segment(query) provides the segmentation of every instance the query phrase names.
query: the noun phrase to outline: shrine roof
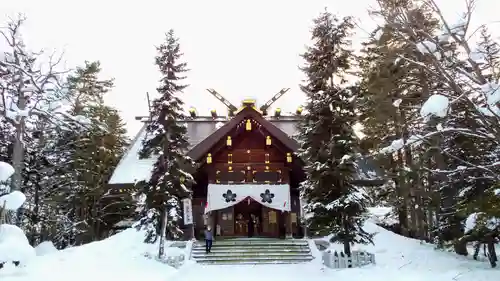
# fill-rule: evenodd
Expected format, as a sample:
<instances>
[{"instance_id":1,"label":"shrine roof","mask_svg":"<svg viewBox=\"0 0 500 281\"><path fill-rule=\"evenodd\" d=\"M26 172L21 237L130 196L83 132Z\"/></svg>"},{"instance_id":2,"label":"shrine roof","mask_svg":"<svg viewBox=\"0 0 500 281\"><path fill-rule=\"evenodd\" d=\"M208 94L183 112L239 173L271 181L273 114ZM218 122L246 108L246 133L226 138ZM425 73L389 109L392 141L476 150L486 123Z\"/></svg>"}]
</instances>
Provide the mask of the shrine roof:
<instances>
[{"instance_id":1,"label":"shrine roof","mask_svg":"<svg viewBox=\"0 0 500 281\"><path fill-rule=\"evenodd\" d=\"M145 122L143 126L139 131L126 152L115 169L111 178L108 184L132 184L144 180L148 180L151 174L154 163L157 161L158 157L153 155L149 158L139 159L139 152L142 148L142 141L148 137L146 129L147 123ZM217 141L224 136L220 132L231 126L229 123L233 124L237 120L241 120L238 116L247 116L245 114L247 109L245 109L232 118L222 116L215 118L209 116L205 117L201 116L194 118L189 118L184 122L187 128L187 134L189 142L189 150L188 155L194 159L199 156L203 149L208 143L200 144L212 136L211 140ZM259 118L265 119L267 123L272 124L277 132L283 138L287 137L290 142L296 142L291 139L297 133L296 124L299 119L297 116L284 116L278 117L270 116L262 117ZM217 139L218 134L222 136ZM217 132L217 136L213 136Z\"/></svg>"},{"instance_id":2,"label":"shrine roof","mask_svg":"<svg viewBox=\"0 0 500 281\"><path fill-rule=\"evenodd\" d=\"M298 132L296 126L300 116L263 116L257 111L249 107L243 109L231 118L221 116L215 118L211 117L203 117L189 118L184 121L187 128L187 133L189 141L189 150L188 155L195 160L198 160L206 154L215 144L223 138L239 123L247 118L252 118L260 124L271 134L293 152L299 147L294 137ZM149 158L139 159L139 152L142 148L142 141L149 137L146 131L147 123L145 122L143 126L133 140L130 146L118 164L109 182L110 185L133 184L145 180L149 180L154 164L158 160L158 155L153 155ZM356 160L356 164L358 171L357 181L372 183L382 181L382 174L370 160L365 158L360 155Z\"/></svg>"},{"instance_id":3,"label":"shrine roof","mask_svg":"<svg viewBox=\"0 0 500 281\"><path fill-rule=\"evenodd\" d=\"M299 146L297 142L293 138L296 132L296 119L292 122L281 122L277 122L278 118L274 123L268 120L260 113L251 107L245 107L226 123L222 125L191 148L188 154L193 160L197 161L207 153L208 153L211 148L234 129L235 129L240 122L250 118L256 121L266 129L273 137L277 139L292 152L297 150Z\"/></svg>"}]
</instances>

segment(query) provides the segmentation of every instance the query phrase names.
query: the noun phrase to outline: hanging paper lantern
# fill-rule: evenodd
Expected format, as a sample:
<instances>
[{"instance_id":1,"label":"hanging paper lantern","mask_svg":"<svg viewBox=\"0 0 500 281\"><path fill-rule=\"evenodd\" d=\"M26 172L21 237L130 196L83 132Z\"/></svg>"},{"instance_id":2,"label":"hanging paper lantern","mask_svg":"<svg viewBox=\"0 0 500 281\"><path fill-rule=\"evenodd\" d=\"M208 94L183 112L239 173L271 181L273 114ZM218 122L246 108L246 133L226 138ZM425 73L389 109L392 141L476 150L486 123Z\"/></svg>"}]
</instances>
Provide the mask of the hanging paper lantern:
<instances>
[{"instance_id":1,"label":"hanging paper lantern","mask_svg":"<svg viewBox=\"0 0 500 281\"><path fill-rule=\"evenodd\" d=\"M252 125L250 120L249 118L246 122L246 129L247 131L251 131L252 129Z\"/></svg>"},{"instance_id":2,"label":"hanging paper lantern","mask_svg":"<svg viewBox=\"0 0 500 281\"><path fill-rule=\"evenodd\" d=\"M266 146L271 146L272 142L271 137L270 136L266 136Z\"/></svg>"}]
</instances>

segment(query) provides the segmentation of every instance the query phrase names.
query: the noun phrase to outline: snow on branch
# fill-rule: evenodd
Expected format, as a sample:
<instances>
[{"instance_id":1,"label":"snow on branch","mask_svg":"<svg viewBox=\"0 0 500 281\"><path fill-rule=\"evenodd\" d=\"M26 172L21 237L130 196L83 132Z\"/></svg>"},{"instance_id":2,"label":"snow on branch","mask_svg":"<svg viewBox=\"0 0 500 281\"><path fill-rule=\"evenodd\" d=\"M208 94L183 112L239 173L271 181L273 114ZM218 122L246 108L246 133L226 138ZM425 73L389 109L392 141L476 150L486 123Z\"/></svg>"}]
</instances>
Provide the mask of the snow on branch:
<instances>
[{"instance_id":1,"label":"snow on branch","mask_svg":"<svg viewBox=\"0 0 500 281\"><path fill-rule=\"evenodd\" d=\"M430 96L421 108L420 113L421 117L425 120L430 120L432 116L434 116L442 118L446 117L450 110L450 103L449 99L445 96L437 94Z\"/></svg>"},{"instance_id":2,"label":"snow on branch","mask_svg":"<svg viewBox=\"0 0 500 281\"><path fill-rule=\"evenodd\" d=\"M0 161L0 183L6 183L10 177L14 174L14 169L10 164Z\"/></svg>"},{"instance_id":3,"label":"snow on branch","mask_svg":"<svg viewBox=\"0 0 500 281\"><path fill-rule=\"evenodd\" d=\"M0 29L0 38L4 39L7 47L0 57L0 114L4 115L9 121L15 125L32 115L42 115L43 110L39 110L54 102L63 100L65 95L61 81L64 74L69 71L57 69L61 68L62 55L49 54L47 62L41 63L43 52L34 53L28 50L24 43L20 30L26 19L25 17L21 16L20 17L8 23L7 27Z\"/></svg>"}]
</instances>

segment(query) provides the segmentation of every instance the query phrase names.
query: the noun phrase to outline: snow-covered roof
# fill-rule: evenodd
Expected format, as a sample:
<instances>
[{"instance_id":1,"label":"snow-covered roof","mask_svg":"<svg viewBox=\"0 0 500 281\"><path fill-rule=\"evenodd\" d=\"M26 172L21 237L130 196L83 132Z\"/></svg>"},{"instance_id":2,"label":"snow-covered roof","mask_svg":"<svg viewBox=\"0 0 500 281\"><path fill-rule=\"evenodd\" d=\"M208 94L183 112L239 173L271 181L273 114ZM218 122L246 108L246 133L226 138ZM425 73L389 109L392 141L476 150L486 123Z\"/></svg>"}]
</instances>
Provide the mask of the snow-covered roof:
<instances>
[{"instance_id":1,"label":"snow-covered roof","mask_svg":"<svg viewBox=\"0 0 500 281\"><path fill-rule=\"evenodd\" d=\"M145 159L139 159L139 152L142 147L142 142L146 136L146 125L145 123L131 144L129 148L115 169L109 183L114 185L119 184L129 184L139 182L143 180L148 180L151 175L154 164L159 156L155 156ZM216 131L219 123L225 123L229 120L225 118L219 118L215 119L207 117L201 117L186 121L189 142L189 150ZM297 118L287 118L286 116L279 119L268 117L269 121L286 133L291 136L295 135L296 131L295 126Z\"/></svg>"},{"instance_id":2,"label":"snow-covered roof","mask_svg":"<svg viewBox=\"0 0 500 281\"><path fill-rule=\"evenodd\" d=\"M151 175L154 164L159 156L153 155L151 158L139 159L139 153L142 147L142 141L147 137L146 126L145 124L138 133L128 150L122 158L115 169L111 178L108 184L127 184L139 182L143 180L148 180Z\"/></svg>"},{"instance_id":3,"label":"snow-covered roof","mask_svg":"<svg viewBox=\"0 0 500 281\"><path fill-rule=\"evenodd\" d=\"M142 147L142 142L146 136L146 123L141 129L133 141L130 147L117 166L108 184L130 184L146 180L150 178L154 163L156 162L158 156L154 156L146 159L139 159L139 152ZM189 142L189 148L190 150L209 136L219 129L221 123L226 123L230 119L222 118L213 119L210 117L200 117L186 121L187 131ZM358 170L357 180L366 181L381 180L381 174L370 161L361 156L356 158L356 162ZM297 117L287 116L283 116L279 118L271 117L266 117L266 119L289 136L294 137L297 133L296 122L297 124Z\"/></svg>"}]
</instances>

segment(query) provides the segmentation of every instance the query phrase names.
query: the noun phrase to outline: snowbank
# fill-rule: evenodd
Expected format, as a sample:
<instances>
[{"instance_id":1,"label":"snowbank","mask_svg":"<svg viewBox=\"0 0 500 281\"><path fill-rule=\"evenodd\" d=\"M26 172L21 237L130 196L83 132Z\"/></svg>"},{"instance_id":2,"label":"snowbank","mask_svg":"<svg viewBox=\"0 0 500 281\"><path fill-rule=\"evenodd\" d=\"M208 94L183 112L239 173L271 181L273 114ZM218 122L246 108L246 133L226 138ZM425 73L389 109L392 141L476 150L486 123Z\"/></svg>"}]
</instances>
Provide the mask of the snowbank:
<instances>
[{"instance_id":1,"label":"snowbank","mask_svg":"<svg viewBox=\"0 0 500 281\"><path fill-rule=\"evenodd\" d=\"M70 248L35 257L28 266L4 272L0 271L0 281L31 281L38 280L67 281L69 275L73 281L88 280L90 270L96 274L100 279L109 281L118 280L122 281L149 280L165 280L178 271L172 267L147 256L157 256L158 244L144 244L144 232L140 232L134 229L127 229L107 239L77 247ZM183 254L188 257L185 249L170 247L171 243L167 242L165 252L168 257ZM52 247L50 242L46 242L43 247L37 247L37 253L43 248L47 249Z\"/></svg>"},{"instance_id":2,"label":"snowbank","mask_svg":"<svg viewBox=\"0 0 500 281\"><path fill-rule=\"evenodd\" d=\"M24 233L21 229L16 226L7 224L2 224L0 227L0 263L19 262L23 264L30 261L35 255L35 250L30 245Z\"/></svg>"},{"instance_id":3,"label":"snowbank","mask_svg":"<svg viewBox=\"0 0 500 281\"><path fill-rule=\"evenodd\" d=\"M433 280L485 281L500 278L500 271L492 269L487 262L479 262L447 252L435 250L433 245L425 244L418 240L407 238L386 230L376 225L372 221L367 221L364 228L367 232L376 233L374 240L375 245L355 245L352 250L363 250L376 254L377 265L345 270L335 271L334 278L338 280L378 281L387 280L414 281ZM336 244L332 244L330 249L340 251L343 249L342 245Z\"/></svg>"},{"instance_id":4,"label":"snowbank","mask_svg":"<svg viewBox=\"0 0 500 281\"><path fill-rule=\"evenodd\" d=\"M57 248L54 245L51 241L44 241L34 248L37 256L41 256L58 252Z\"/></svg>"},{"instance_id":5,"label":"snowbank","mask_svg":"<svg viewBox=\"0 0 500 281\"><path fill-rule=\"evenodd\" d=\"M73 281L87 281L90 273L103 280L110 281L160 280L181 281L204 280L232 281L236 278L241 281L266 280L272 278L273 281L302 281L308 279L319 281L344 280L369 281L384 281L388 280L409 281L435 280L452 281L484 281L499 280L500 270L491 269L488 263L475 261L446 252L434 250L433 246L423 244L419 241L400 236L377 226L369 220L365 225L365 230L375 233L375 245L355 245L353 250L364 250L376 255L377 264L363 267L338 270L323 268L316 262L288 265L205 266L191 263L175 269L163 263L145 257L145 254L156 255L157 245L143 244L144 233L131 228L102 241L64 250L48 255L36 257L26 268L16 268L17 271L6 274L0 270L0 281L31 281L40 280L65 281L69 278ZM190 242L185 243L166 243L170 246L180 244L183 248L166 247L166 255L189 254ZM373 216L384 216L390 209L388 208L372 208ZM332 244L331 249L342 249L342 245ZM314 250L315 256L320 254Z\"/></svg>"}]
</instances>

